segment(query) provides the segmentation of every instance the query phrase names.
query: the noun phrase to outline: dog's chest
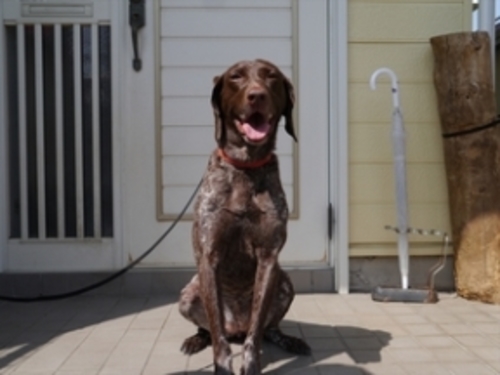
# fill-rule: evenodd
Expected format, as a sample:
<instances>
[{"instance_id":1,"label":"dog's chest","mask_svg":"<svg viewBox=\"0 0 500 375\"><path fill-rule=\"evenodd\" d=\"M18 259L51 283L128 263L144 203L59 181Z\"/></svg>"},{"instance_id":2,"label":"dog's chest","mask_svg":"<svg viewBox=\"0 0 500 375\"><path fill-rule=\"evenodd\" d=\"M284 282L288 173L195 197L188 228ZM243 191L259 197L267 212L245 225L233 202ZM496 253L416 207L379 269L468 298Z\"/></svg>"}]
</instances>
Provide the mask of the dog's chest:
<instances>
[{"instance_id":1,"label":"dog's chest","mask_svg":"<svg viewBox=\"0 0 500 375\"><path fill-rule=\"evenodd\" d=\"M279 179L277 165L271 168L250 173L218 167L210 169L202 186L195 210L195 248L198 253L207 245L210 251L214 251L233 264L232 268L241 261L253 263L258 249L276 250L281 248L286 238L286 227L288 211L285 195Z\"/></svg>"},{"instance_id":2,"label":"dog's chest","mask_svg":"<svg viewBox=\"0 0 500 375\"><path fill-rule=\"evenodd\" d=\"M262 175L252 179L246 176L232 179L228 184L226 200L223 209L234 216L234 224L249 227L246 229L263 230L267 227L285 224L288 213L286 199L280 183L274 175L274 173L269 175Z\"/></svg>"}]
</instances>

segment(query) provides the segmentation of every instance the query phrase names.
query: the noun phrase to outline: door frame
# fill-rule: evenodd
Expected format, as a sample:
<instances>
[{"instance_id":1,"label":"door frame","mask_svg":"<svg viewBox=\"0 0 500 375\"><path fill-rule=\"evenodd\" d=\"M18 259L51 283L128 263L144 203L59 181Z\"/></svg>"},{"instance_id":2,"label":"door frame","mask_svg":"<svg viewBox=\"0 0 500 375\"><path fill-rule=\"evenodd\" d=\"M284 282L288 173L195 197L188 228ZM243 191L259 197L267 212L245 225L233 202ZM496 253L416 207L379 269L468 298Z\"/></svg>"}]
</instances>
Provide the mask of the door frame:
<instances>
[{"instance_id":1,"label":"door frame","mask_svg":"<svg viewBox=\"0 0 500 375\"><path fill-rule=\"evenodd\" d=\"M0 187L0 273L2 273L5 267L6 245L7 245L8 221L9 217L8 212L8 183L7 178L1 178ZM0 177L7 177L7 129L6 125L7 121L6 106L5 104L6 98L4 85L0 85L0 133ZM0 18L1 22L0 29L0 51L5 51L5 40L3 18L3 5L0 5ZM5 77L6 73L4 63L4 59L0 57L0 77Z\"/></svg>"},{"instance_id":2,"label":"door frame","mask_svg":"<svg viewBox=\"0 0 500 375\"><path fill-rule=\"evenodd\" d=\"M348 128L348 0L328 0L329 21L328 25L329 55L329 138L330 142L329 153L329 185L330 202L334 208L333 236L330 242L330 251L335 263L335 289L340 294L349 294L349 192Z\"/></svg>"}]
</instances>

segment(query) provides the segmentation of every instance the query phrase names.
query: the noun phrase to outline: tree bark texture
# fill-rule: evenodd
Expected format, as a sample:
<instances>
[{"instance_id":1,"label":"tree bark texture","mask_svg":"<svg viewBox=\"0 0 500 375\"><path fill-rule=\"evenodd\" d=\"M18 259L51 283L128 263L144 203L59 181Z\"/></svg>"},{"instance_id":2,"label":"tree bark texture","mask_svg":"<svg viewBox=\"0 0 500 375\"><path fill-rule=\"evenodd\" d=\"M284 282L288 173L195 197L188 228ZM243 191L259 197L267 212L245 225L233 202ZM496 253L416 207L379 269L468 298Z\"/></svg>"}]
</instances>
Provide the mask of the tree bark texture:
<instances>
[{"instance_id":1,"label":"tree bark texture","mask_svg":"<svg viewBox=\"0 0 500 375\"><path fill-rule=\"evenodd\" d=\"M500 303L500 124L479 131L448 137L443 137L454 251L455 282L458 294L462 297L492 303ZM486 32L469 32L438 36L430 39L434 55L434 82L437 95L442 134L450 134L475 129L496 119L497 113L492 77L489 37Z\"/></svg>"}]
</instances>

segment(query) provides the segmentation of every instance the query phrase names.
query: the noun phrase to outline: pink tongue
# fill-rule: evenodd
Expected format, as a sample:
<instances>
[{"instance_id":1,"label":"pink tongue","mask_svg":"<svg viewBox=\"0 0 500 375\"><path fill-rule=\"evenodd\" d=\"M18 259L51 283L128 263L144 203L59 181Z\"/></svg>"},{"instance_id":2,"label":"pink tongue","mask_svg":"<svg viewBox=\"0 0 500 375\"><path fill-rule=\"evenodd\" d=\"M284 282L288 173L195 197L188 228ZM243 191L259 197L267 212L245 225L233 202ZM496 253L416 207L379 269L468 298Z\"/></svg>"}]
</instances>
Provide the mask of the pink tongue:
<instances>
[{"instance_id":1,"label":"pink tongue","mask_svg":"<svg viewBox=\"0 0 500 375\"><path fill-rule=\"evenodd\" d=\"M242 128L247 138L253 141L259 141L263 139L267 134L270 128L270 124L266 122L259 124L256 126L252 126L251 124L247 123L242 124Z\"/></svg>"}]
</instances>

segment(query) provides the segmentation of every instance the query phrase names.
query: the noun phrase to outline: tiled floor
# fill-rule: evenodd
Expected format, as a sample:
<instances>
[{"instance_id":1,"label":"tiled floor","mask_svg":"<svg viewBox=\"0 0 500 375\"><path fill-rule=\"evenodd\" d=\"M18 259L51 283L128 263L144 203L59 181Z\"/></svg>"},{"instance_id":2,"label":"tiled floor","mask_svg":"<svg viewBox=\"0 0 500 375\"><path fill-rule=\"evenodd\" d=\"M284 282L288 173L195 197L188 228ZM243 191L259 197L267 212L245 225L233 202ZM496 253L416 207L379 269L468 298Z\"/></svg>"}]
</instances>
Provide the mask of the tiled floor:
<instances>
[{"instance_id":1,"label":"tiled floor","mask_svg":"<svg viewBox=\"0 0 500 375\"><path fill-rule=\"evenodd\" d=\"M263 347L262 365L264 374L344 375L367 374L410 374L427 375L440 374L473 375L500 374L500 306L487 305L441 294L441 301L434 305L428 305L372 302L369 295L306 294L297 296L282 326L288 333L304 337L313 349L311 357L296 357L269 345ZM179 348L183 339L195 332L194 328L179 315L174 296L156 297L138 298L82 297L56 302L33 304L0 303L0 374L56 374L60 375L127 374L212 374L210 348L192 357L182 355ZM237 371L240 361L240 346L233 346L234 364Z\"/></svg>"}]
</instances>

